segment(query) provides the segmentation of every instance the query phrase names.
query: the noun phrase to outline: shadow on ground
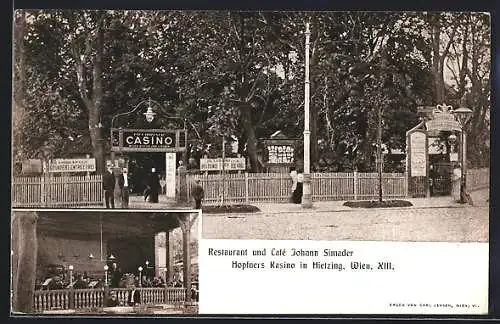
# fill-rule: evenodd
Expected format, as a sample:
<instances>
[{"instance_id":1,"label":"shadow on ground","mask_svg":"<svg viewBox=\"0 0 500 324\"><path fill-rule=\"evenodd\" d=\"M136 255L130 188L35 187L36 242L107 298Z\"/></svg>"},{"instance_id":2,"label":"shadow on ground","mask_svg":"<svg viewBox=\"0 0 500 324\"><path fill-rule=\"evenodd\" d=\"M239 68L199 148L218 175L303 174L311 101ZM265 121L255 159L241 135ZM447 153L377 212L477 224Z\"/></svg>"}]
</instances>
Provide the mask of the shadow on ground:
<instances>
[{"instance_id":1,"label":"shadow on ground","mask_svg":"<svg viewBox=\"0 0 500 324\"><path fill-rule=\"evenodd\" d=\"M410 207L414 205L410 202L405 200L384 200L380 201L376 200L377 201L373 200L369 201L348 201L343 204L344 206L354 208L381 208L402 207Z\"/></svg>"},{"instance_id":2,"label":"shadow on ground","mask_svg":"<svg viewBox=\"0 0 500 324\"><path fill-rule=\"evenodd\" d=\"M262 211L257 207L252 205L239 204L241 205L232 205L210 206L206 206L202 207L202 212L208 214L213 214L236 213L254 213Z\"/></svg>"}]
</instances>

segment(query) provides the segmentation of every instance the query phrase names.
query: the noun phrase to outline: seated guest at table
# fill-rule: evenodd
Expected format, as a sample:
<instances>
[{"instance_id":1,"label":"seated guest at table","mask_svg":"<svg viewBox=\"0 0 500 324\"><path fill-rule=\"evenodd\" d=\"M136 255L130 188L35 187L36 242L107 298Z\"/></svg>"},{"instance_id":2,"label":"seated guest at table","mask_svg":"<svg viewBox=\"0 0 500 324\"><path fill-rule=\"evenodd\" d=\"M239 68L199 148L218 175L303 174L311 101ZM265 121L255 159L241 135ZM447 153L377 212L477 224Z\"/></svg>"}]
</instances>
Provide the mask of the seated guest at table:
<instances>
[{"instance_id":1,"label":"seated guest at table","mask_svg":"<svg viewBox=\"0 0 500 324\"><path fill-rule=\"evenodd\" d=\"M116 291L112 291L111 290L109 299L107 301L106 306L109 307L115 307L120 305L118 298Z\"/></svg>"},{"instance_id":2,"label":"seated guest at table","mask_svg":"<svg viewBox=\"0 0 500 324\"><path fill-rule=\"evenodd\" d=\"M82 275L79 275L73 286L74 289L83 289L88 288L88 284L87 283L84 279Z\"/></svg>"},{"instance_id":3,"label":"seated guest at table","mask_svg":"<svg viewBox=\"0 0 500 324\"><path fill-rule=\"evenodd\" d=\"M137 305L141 303L140 298L140 291L136 290L135 284L129 287L129 289L131 289L128 294L128 297L127 302L129 306L132 306Z\"/></svg>"}]
</instances>

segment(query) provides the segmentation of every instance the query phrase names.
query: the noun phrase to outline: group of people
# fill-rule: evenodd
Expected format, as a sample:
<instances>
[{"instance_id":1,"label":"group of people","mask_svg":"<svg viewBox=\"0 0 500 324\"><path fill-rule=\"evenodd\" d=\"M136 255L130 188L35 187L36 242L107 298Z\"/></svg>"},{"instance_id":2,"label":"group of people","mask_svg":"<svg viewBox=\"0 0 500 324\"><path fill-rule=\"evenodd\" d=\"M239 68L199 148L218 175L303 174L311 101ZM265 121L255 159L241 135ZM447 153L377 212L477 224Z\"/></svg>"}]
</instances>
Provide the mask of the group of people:
<instances>
[{"instance_id":1,"label":"group of people","mask_svg":"<svg viewBox=\"0 0 500 324\"><path fill-rule=\"evenodd\" d=\"M128 168L122 168L122 172L116 177L111 164L107 164L107 169L103 176L103 187L105 198L106 208L115 208L115 204L114 193L115 188L117 179L118 179L118 185L120 190L121 204L121 208L128 208L129 202L129 189Z\"/></svg>"},{"instance_id":2,"label":"group of people","mask_svg":"<svg viewBox=\"0 0 500 324\"><path fill-rule=\"evenodd\" d=\"M112 164L108 164L107 169L103 176L103 187L105 198L106 208L115 208L115 187L118 180L118 187L120 192L121 204L122 208L129 208L129 196L130 192L129 187L129 179L128 170L125 166L116 177ZM143 193L144 197L144 200L153 203L158 203L161 190L160 176L153 167L145 182L146 188Z\"/></svg>"},{"instance_id":3,"label":"group of people","mask_svg":"<svg viewBox=\"0 0 500 324\"><path fill-rule=\"evenodd\" d=\"M126 305L131 306L135 306L141 304L141 300L140 291L136 289L135 285L132 284L127 287L128 289ZM118 296L117 291L113 290L111 290L109 294L109 297L106 302L106 306L109 307L124 306L122 302L119 300Z\"/></svg>"}]
</instances>

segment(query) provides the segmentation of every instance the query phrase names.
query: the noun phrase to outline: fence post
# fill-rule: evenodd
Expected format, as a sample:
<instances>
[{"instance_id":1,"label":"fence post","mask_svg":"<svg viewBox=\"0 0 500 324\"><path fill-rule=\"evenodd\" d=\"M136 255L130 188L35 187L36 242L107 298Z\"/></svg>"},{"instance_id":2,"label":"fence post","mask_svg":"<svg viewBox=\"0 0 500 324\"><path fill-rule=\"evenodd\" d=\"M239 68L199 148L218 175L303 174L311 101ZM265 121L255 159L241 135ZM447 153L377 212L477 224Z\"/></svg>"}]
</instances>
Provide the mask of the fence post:
<instances>
[{"instance_id":1,"label":"fence post","mask_svg":"<svg viewBox=\"0 0 500 324\"><path fill-rule=\"evenodd\" d=\"M353 177L354 183L354 200L357 200L358 198L358 183L359 181L358 176L358 172L356 169L353 174L355 176Z\"/></svg>"},{"instance_id":2,"label":"fence post","mask_svg":"<svg viewBox=\"0 0 500 324\"><path fill-rule=\"evenodd\" d=\"M108 299L109 301L110 290L109 285L105 284L104 288L103 301L103 307L107 307Z\"/></svg>"},{"instance_id":3,"label":"fence post","mask_svg":"<svg viewBox=\"0 0 500 324\"><path fill-rule=\"evenodd\" d=\"M409 197L409 180L408 173L405 172L404 177L404 193L406 197Z\"/></svg>"},{"instance_id":4,"label":"fence post","mask_svg":"<svg viewBox=\"0 0 500 324\"><path fill-rule=\"evenodd\" d=\"M245 172L245 202L248 203L249 203L249 185L248 172Z\"/></svg>"},{"instance_id":5,"label":"fence post","mask_svg":"<svg viewBox=\"0 0 500 324\"><path fill-rule=\"evenodd\" d=\"M165 275L164 295L164 304L168 304L168 285L167 278ZM165 273L166 275L166 272Z\"/></svg>"},{"instance_id":6,"label":"fence post","mask_svg":"<svg viewBox=\"0 0 500 324\"><path fill-rule=\"evenodd\" d=\"M68 304L68 308L70 309L74 309L75 307L75 292L73 286L71 286L68 292L68 299L69 297Z\"/></svg>"},{"instance_id":7,"label":"fence post","mask_svg":"<svg viewBox=\"0 0 500 324\"><path fill-rule=\"evenodd\" d=\"M46 207L46 200L47 202L46 195L46 191L45 180L46 176L44 172L41 176L40 187L40 193L41 203L42 207Z\"/></svg>"}]
</instances>

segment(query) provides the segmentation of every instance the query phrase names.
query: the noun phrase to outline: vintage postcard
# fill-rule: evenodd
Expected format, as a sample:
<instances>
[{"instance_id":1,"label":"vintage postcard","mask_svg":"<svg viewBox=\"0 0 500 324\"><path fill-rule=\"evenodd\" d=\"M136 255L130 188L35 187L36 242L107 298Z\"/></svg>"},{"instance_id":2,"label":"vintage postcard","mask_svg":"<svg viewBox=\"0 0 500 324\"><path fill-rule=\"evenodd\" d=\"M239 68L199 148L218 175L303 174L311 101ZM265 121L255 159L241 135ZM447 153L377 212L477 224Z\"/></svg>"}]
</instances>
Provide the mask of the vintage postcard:
<instances>
[{"instance_id":1,"label":"vintage postcard","mask_svg":"<svg viewBox=\"0 0 500 324\"><path fill-rule=\"evenodd\" d=\"M174 316L181 314L371 314L484 315L488 313L491 68L491 16L488 12L430 11L323 11L51 10L27 9L13 11L12 201L12 314L124 315L139 314Z\"/></svg>"}]
</instances>

